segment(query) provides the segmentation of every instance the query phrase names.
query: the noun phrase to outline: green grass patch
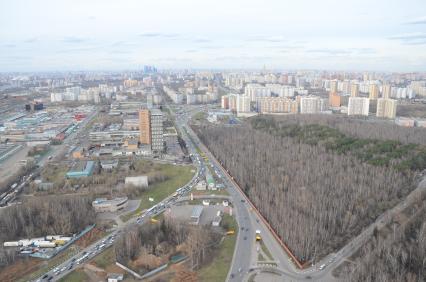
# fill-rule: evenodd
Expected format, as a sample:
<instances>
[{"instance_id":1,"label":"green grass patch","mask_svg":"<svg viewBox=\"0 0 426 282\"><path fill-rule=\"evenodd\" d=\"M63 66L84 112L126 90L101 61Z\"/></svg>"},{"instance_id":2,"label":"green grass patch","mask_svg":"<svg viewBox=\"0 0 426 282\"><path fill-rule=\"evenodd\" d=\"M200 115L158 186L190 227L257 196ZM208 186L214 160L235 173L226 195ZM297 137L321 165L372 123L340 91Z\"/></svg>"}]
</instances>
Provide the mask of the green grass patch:
<instances>
[{"instance_id":1,"label":"green grass patch","mask_svg":"<svg viewBox=\"0 0 426 282\"><path fill-rule=\"evenodd\" d=\"M137 210L128 214L123 215L120 217L123 221L127 221L134 216L138 214L144 210L149 208L162 201L163 199L172 194L179 188L185 185L191 180L195 173L196 169L192 166L177 166L169 164L162 164L158 165L162 174L166 175L168 179L164 181L156 183L149 187L149 189L141 193L140 197L141 201L139 206ZM149 198L153 198L155 200L153 202L149 202Z\"/></svg>"},{"instance_id":2,"label":"green grass patch","mask_svg":"<svg viewBox=\"0 0 426 282\"><path fill-rule=\"evenodd\" d=\"M217 246L216 254L213 254L213 260L209 263L197 271L198 275L199 281L206 281L210 282L221 281L225 281L231 265L233 255L237 237L238 227L236 222L234 218L228 215L225 215L222 220L222 226L224 226L225 230L235 230L235 234L226 236L219 246Z\"/></svg>"},{"instance_id":3,"label":"green grass patch","mask_svg":"<svg viewBox=\"0 0 426 282\"><path fill-rule=\"evenodd\" d=\"M57 281L62 282L75 282L90 281L90 279L88 275L81 269L78 269L73 271L59 280Z\"/></svg>"}]
</instances>

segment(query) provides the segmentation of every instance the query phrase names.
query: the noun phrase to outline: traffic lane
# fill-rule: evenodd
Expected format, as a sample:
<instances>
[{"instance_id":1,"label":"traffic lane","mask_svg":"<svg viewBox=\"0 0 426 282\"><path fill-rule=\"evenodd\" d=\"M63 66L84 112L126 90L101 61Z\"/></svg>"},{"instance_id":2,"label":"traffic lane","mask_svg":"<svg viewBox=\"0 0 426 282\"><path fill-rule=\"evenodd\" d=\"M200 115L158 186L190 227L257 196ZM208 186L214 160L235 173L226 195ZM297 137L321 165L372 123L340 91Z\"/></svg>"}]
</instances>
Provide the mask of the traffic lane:
<instances>
[{"instance_id":1,"label":"traffic lane","mask_svg":"<svg viewBox=\"0 0 426 282\"><path fill-rule=\"evenodd\" d=\"M250 220L248 220L247 214L242 210L237 207L236 216L239 223L239 227L237 243L235 247L236 251L233 259L233 263L231 266L229 279L232 281L242 281L245 275L250 269L252 254L252 250L254 246L254 236L253 234Z\"/></svg>"}]
</instances>

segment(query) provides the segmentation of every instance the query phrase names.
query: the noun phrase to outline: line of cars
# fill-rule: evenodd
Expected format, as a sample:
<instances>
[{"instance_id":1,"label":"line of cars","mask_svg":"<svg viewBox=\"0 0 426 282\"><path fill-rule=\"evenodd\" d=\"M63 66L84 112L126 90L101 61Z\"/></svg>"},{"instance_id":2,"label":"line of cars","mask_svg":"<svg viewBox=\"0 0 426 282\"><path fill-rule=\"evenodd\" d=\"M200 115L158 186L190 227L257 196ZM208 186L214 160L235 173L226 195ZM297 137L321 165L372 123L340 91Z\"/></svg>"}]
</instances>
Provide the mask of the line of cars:
<instances>
[{"instance_id":1,"label":"line of cars","mask_svg":"<svg viewBox=\"0 0 426 282\"><path fill-rule=\"evenodd\" d=\"M89 250L83 252L80 256L74 257L68 262L58 266L44 275L35 282L49 281L53 280L54 276L58 276L72 270L75 266L80 264L95 256L101 252L106 248L112 245L119 231L117 231L105 239L99 242Z\"/></svg>"}]
</instances>

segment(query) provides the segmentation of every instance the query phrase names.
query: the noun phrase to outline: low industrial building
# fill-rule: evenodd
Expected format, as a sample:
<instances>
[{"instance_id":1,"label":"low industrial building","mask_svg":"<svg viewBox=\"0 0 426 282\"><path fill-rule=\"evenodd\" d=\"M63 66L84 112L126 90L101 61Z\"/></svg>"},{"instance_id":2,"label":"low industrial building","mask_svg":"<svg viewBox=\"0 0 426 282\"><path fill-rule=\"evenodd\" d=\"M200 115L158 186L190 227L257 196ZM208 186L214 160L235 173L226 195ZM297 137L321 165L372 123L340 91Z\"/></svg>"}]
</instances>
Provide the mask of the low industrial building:
<instances>
[{"instance_id":1,"label":"low industrial building","mask_svg":"<svg viewBox=\"0 0 426 282\"><path fill-rule=\"evenodd\" d=\"M203 180L202 180L198 182L195 187L197 191L198 190L205 190L207 189L207 185L205 181Z\"/></svg>"},{"instance_id":2,"label":"low industrial building","mask_svg":"<svg viewBox=\"0 0 426 282\"><path fill-rule=\"evenodd\" d=\"M191 215L190 220L190 224L197 225L199 224L200 220L203 210L203 206L200 206L196 205L198 206L194 206Z\"/></svg>"},{"instance_id":3,"label":"low industrial building","mask_svg":"<svg viewBox=\"0 0 426 282\"><path fill-rule=\"evenodd\" d=\"M120 198L116 198L108 200L109 199L104 198L100 198L94 199L96 200L92 202L92 206L96 212L115 212L123 209L127 206L128 202L128 198L126 197L122 197Z\"/></svg>"},{"instance_id":4,"label":"low industrial building","mask_svg":"<svg viewBox=\"0 0 426 282\"><path fill-rule=\"evenodd\" d=\"M84 163L80 163L72 168L71 170L66 173L66 177L69 178L77 178L91 176L93 173L95 162L93 161L88 161Z\"/></svg>"},{"instance_id":5,"label":"low industrial building","mask_svg":"<svg viewBox=\"0 0 426 282\"><path fill-rule=\"evenodd\" d=\"M109 171L114 169L114 168L118 167L118 160L101 160L100 163L102 169L105 170L109 170Z\"/></svg>"},{"instance_id":6,"label":"low industrial building","mask_svg":"<svg viewBox=\"0 0 426 282\"><path fill-rule=\"evenodd\" d=\"M136 176L132 177L126 177L125 180L125 184L126 186L131 185L137 187L148 187L148 177L146 176Z\"/></svg>"}]
</instances>

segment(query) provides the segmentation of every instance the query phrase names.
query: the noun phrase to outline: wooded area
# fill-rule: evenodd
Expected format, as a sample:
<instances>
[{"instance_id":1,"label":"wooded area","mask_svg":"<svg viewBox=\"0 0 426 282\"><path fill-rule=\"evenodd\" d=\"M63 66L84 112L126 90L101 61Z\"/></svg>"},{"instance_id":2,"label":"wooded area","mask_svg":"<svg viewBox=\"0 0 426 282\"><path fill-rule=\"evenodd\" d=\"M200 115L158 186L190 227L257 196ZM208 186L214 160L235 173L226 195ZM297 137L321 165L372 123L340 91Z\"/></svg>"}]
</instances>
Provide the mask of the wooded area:
<instances>
[{"instance_id":1,"label":"wooded area","mask_svg":"<svg viewBox=\"0 0 426 282\"><path fill-rule=\"evenodd\" d=\"M379 236L374 237L367 245L362 248L359 257L356 259L355 264L350 264L342 269L343 277L340 277L345 281L369 282L380 281L399 281L403 282L426 281L426 202L422 201L422 206L414 217L407 224L398 228L393 234L389 234L387 238L383 239Z\"/></svg>"},{"instance_id":2,"label":"wooded area","mask_svg":"<svg viewBox=\"0 0 426 282\"><path fill-rule=\"evenodd\" d=\"M115 250L117 261L130 265L138 269L149 271L167 262L170 256L179 252L187 254L190 260L191 268L195 269L202 265L208 259L214 245L219 240L220 235L212 232L211 227L206 227L192 226L183 222L168 219L163 220L155 224L140 226L134 226L126 231L117 241Z\"/></svg>"},{"instance_id":3,"label":"wooded area","mask_svg":"<svg viewBox=\"0 0 426 282\"><path fill-rule=\"evenodd\" d=\"M316 261L325 255L341 247L383 212L396 204L415 187L415 172L409 167L396 167L406 160L407 155L412 158L424 151L424 147L416 145L403 146L411 142L426 143L426 131L408 132L406 128L390 129L388 124L368 123L361 121L320 116L307 116L299 115L274 118L260 116L238 126L228 127L205 125L194 128L203 142L224 165L283 240L301 261ZM387 162L370 162L373 158L363 159L358 153L373 148L373 156L382 158L389 157ZM424 168L424 159L420 159L415 169ZM380 142L387 138L396 142ZM350 142L340 142L348 137Z\"/></svg>"},{"instance_id":4,"label":"wooded area","mask_svg":"<svg viewBox=\"0 0 426 282\"><path fill-rule=\"evenodd\" d=\"M78 196L80 197L59 197L41 200L39 199L30 200L23 205L18 205L4 209L0 213L0 242L29 238L40 237L48 235L69 235L81 232L84 227L94 223L95 219L95 214L91 206L91 198ZM0 263L5 264L13 262L16 251L9 251L5 250L0 245Z\"/></svg>"}]
</instances>

